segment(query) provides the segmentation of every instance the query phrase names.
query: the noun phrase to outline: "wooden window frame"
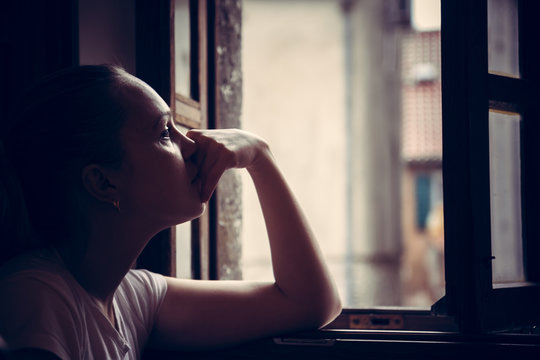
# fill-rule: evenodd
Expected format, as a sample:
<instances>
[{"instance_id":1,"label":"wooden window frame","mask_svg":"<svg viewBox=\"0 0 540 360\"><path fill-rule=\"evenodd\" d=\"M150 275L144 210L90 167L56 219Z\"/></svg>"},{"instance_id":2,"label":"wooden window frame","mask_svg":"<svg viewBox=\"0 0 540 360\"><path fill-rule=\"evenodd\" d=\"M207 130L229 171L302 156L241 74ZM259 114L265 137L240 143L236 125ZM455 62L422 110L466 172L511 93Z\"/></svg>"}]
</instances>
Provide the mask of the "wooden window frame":
<instances>
[{"instance_id":1,"label":"wooden window frame","mask_svg":"<svg viewBox=\"0 0 540 360\"><path fill-rule=\"evenodd\" d=\"M170 77L171 89L170 106L176 123L188 129L203 129L208 128L208 90L208 37L207 2L203 1L189 0L190 22L190 92L189 97L175 92L175 55L174 48L175 44L174 29L174 0L170 0ZM207 211L200 217L191 222L191 278L196 279L211 279L210 268L209 211ZM170 254L171 270L170 276L176 276L175 268L176 256L176 243L175 232L170 233L170 244L171 250Z\"/></svg>"},{"instance_id":2,"label":"wooden window frame","mask_svg":"<svg viewBox=\"0 0 540 360\"><path fill-rule=\"evenodd\" d=\"M519 30L521 79L489 74L488 69L487 46L487 1L443 0L442 5L443 147L443 179L444 187L446 302L448 313L456 318L460 331L466 333L478 333L530 325L540 320L540 312L537 305L540 298L540 290L538 265L531 261L538 253L538 230L534 228L540 214L534 202L540 198L534 184L538 184L538 162L533 156L540 153L534 137L538 132L538 111L534 106L534 99L538 94L538 70L534 69L533 47L534 21L531 15L535 5L531 0L519 1ZM492 285L492 267L489 174L489 109L506 110L508 105L520 111L522 118L522 199L525 269L529 282L502 287Z\"/></svg>"},{"instance_id":3,"label":"wooden window frame","mask_svg":"<svg viewBox=\"0 0 540 360\"><path fill-rule=\"evenodd\" d=\"M225 98L221 88L232 89L232 93L241 93L241 78L230 76L238 65L239 58L232 53L240 49L230 47L233 40L236 46L240 45L235 22L240 13L237 4L218 0L190 0L190 77L190 95L175 94L174 71L174 0L152 4L143 0L136 0L137 43L137 75L156 89L161 96L169 102L176 123L189 129L198 128L224 128L239 127L241 97ZM239 256L229 251L232 239L238 240L237 231L230 220L230 207L225 211L221 211L225 203L238 197L240 186L240 179L227 172L222 178L203 216L191 222L191 278L196 279L225 279L228 273L238 279ZM175 232L172 228L163 231L151 240L138 260L138 265L169 276L176 276L176 245ZM227 51L219 52L222 44L227 44ZM235 216L241 208L237 205Z\"/></svg>"},{"instance_id":4,"label":"wooden window frame","mask_svg":"<svg viewBox=\"0 0 540 360\"><path fill-rule=\"evenodd\" d=\"M175 93L174 72L174 0L154 2L136 0L136 53L137 75L155 89L161 97L168 102L176 123L189 129L203 129L208 127L209 119L209 85L208 75L209 71L208 52L208 20L207 1L190 0L190 97ZM176 276L176 237L174 229L170 228L161 232L152 239L137 260L137 265L168 276ZM209 211L199 218L191 222L191 277L195 279L211 279L210 266Z\"/></svg>"}]
</instances>

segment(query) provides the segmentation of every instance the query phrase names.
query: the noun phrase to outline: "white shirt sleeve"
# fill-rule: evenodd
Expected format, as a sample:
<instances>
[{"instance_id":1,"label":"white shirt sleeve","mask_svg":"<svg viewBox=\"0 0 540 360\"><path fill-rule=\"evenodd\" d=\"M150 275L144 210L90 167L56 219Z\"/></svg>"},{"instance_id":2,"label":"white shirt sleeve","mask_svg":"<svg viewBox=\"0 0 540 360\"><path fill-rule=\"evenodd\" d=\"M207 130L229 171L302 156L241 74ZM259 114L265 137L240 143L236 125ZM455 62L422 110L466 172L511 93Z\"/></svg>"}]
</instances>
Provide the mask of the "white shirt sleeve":
<instances>
[{"instance_id":1,"label":"white shirt sleeve","mask_svg":"<svg viewBox=\"0 0 540 360\"><path fill-rule=\"evenodd\" d=\"M137 351L141 351L146 344L153 330L155 320L164 298L167 290L167 284L165 279L162 275L151 272L147 270L130 270L116 292L115 297L118 307L117 318L120 326L126 325L126 329L121 329L125 334L130 333L133 338L127 340L135 347Z\"/></svg>"}]
</instances>

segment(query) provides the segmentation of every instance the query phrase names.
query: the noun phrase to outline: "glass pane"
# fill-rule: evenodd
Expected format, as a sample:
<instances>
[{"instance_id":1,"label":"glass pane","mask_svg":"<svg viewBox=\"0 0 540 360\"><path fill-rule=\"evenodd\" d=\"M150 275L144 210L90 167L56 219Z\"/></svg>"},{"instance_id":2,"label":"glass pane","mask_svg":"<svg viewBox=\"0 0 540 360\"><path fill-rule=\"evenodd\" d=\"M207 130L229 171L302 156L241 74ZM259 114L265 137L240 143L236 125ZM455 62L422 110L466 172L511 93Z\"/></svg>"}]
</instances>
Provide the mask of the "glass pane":
<instances>
[{"instance_id":1,"label":"glass pane","mask_svg":"<svg viewBox=\"0 0 540 360\"><path fill-rule=\"evenodd\" d=\"M440 30L435 19L440 18L439 7L431 6L436 10L415 14L417 23L431 24L420 29L410 27L409 8L400 8L400 2L392 2L395 8L380 0L356 1L344 8L340 1L281 1L245 0L243 10L243 51L242 58L244 81L242 126L268 140L277 161L306 213L326 257L346 307L401 306L428 307L444 294L443 267L442 180L440 46ZM263 219L251 181L246 174L243 183L243 275L246 280L272 279L269 250Z\"/></svg>"},{"instance_id":2,"label":"glass pane","mask_svg":"<svg viewBox=\"0 0 540 360\"><path fill-rule=\"evenodd\" d=\"M489 118L490 167L491 219L491 240L493 260L492 264L493 282L498 283L524 281L521 215L520 127L521 118L519 114L505 113L490 111Z\"/></svg>"},{"instance_id":3,"label":"glass pane","mask_svg":"<svg viewBox=\"0 0 540 360\"><path fill-rule=\"evenodd\" d=\"M192 277L191 268L191 222L186 222L175 227L176 245L176 277L180 278L184 278L188 279Z\"/></svg>"},{"instance_id":4,"label":"glass pane","mask_svg":"<svg viewBox=\"0 0 540 360\"><path fill-rule=\"evenodd\" d=\"M517 0L488 0L488 62L489 72L516 77L520 77L519 62L518 20L518 15Z\"/></svg>"},{"instance_id":5,"label":"glass pane","mask_svg":"<svg viewBox=\"0 0 540 360\"><path fill-rule=\"evenodd\" d=\"M175 92L190 98L190 17L189 0L174 0L174 58L175 62L174 66L175 78Z\"/></svg>"},{"instance_id":6,"label":"glass pane","mask_svg":"<svg viewBox=\"0 0 540 360\"><path fill-rule=\"evenodd\" d=\"M192 264L191 259L192 247L191 243L192 239L191 228L191 222L186 222L176 226L175 229L176 259L176 276L179 278L192 278ZM176 127L184 134L187 134L188 128L176 123Z\"/></svg>"}]
</instances>

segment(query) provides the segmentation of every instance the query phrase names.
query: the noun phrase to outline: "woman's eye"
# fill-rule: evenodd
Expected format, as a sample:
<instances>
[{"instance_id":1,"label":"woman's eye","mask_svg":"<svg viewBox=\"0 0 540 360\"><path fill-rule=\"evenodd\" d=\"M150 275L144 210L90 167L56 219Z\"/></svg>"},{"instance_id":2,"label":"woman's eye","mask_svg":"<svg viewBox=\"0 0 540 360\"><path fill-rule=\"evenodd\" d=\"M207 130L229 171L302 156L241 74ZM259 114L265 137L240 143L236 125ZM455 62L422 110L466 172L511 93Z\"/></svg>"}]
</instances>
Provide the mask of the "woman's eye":
<instances>
[{"instance_id":1,"label":"woman's eye","mask_svg":"<svg viewBox=\"0 0 540 360\"><path fill-rule=\"evenodd\" d=\"M161 134L161 138L164 139L168 139L170 138L170 134L168 126Z\"/></svg>"}]
</instances>

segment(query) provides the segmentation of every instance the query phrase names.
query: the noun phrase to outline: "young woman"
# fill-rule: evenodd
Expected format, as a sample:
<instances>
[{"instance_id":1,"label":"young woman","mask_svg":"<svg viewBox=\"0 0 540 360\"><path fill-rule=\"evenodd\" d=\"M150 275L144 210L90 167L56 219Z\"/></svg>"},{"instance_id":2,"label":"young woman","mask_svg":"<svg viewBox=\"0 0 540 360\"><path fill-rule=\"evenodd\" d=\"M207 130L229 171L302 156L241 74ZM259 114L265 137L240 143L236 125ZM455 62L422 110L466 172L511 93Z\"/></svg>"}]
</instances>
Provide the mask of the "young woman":
<instances>
[{"instance_id":1,"label":"young woman","mask_svg":"<svg viewBox=\"0 0 540 360\"><path fill-rule=\"evenodd\" d=\"M15 353L48 355L66 359L138 358L146 345L183 349L210 348L291 331L320 327L332 320L341 310L339 298L309 227L273 159L268 146L262 139L241 130L193 130L184 135L176 129L169 107L147 84L118 68L109 66L83 66L55 74L39 83L13 111L11 129L4 138L3 165L0 187L2 194L2 255L11 259L4 264L0 273L0 335ZM275 282L181 280L131 268L151 237L163 229L200 216L224 171L231 168L245 168L253 179L264 215L270 242Z\"/></svg>"}]
</instances>

